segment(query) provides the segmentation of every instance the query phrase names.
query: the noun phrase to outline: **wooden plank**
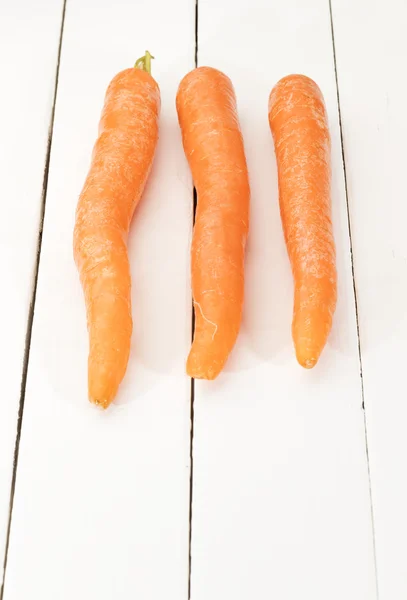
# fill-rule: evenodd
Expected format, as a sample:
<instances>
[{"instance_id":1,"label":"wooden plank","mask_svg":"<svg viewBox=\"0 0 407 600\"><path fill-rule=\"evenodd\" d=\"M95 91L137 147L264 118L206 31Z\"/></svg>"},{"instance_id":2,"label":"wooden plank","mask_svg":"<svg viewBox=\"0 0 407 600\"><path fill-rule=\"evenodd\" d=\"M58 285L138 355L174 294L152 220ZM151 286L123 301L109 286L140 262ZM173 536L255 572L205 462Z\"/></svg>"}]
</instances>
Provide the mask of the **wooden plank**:
<instances>
[{"instance_id":1,"label":"wooden plank","mask_svg":"<svg viewBox=\"0 0 407 600\"><path fill-rule=\"evenodd\" d=\"M369 2L365 0L357 2L334 0L332 5L349 199L358 303L366 413L377 555L379 597L400 600L407 597L407 572L406 568L407 542L407 491L405 473L407 411L405 388L405 344L407 337L407 240L405 232L407 209L405 198L405 147L407 124L404 117L407 98L407 85L403 76L407 46L405 35L407 23L407 4L401 0Z\"/></svg>"},{"instance_id":2,"label":"wooden plank","mask_svg":"<svg viewBox=\"0 0 407 600\"><path fill-rule=\"evenodd\" d=\"M188 0L139 2L84 0L68 0L64 32L44 231L10 545L5 584L5 600L94 598L187 599L188 577L190 381L184 374L184 363L191 336L190 290L188 256L192 219L192 187L176 119L175 94L179 80L194 64L194 8ZM72 255L72 236L76 203L87 171L106 88L112 76L133 63L147 48L156 56L152 70L161 87L162 103L159 146L148 189L137 212L130 238L130 261L132 266L134 334L131 361L117 404L103 414L87 402L87 338L83 297Z\"/></svg>"},{"instance_id":3,"label":"wooden plank","mask_svg":"<svg viewBox=\"0 0 407 600\"><path fill-rule=\"evenodd\" d=\"M247 259L246 305L242 333L224 374L215 382L195 382L194 473L192 539L192 600L206 600L262 598L332 600L375 599L375 580L369 492L349 242L332 47L329 6L324 0L278 2L233 0L199 0L198 62L223 69L235 84L252 185L251 231ZM280 77L293 72L305 72L319 83L325 95L333 141L333 216L338 255L339 299L333 332L320 363L313 371L304 371L296 364L291 340L292 282L280 224L275 157L267 117L268 93Z\"/></svg>"},{"instance_id":4,"label":"wooden plank","mask_svg":"<svg viewBox=\"0 0 407 600\"><path fill-rule=\"evenodd\" d=\"M0 76L3 91L0 95L0 112L2 116L0 150L0 162L2 193L0 227L0 271L2 275L2 293L0 297L0 326L3 342L0 347L0 362L2 366L2 400L0 404L0 564L2 570L9 512L10 488L11 484L26 331L33 284L33 277L39 228L44 168L54 90L58 48L63 2L59 0L50 3L44 0L33 3L22 0L11 1L3 0L0 4Z\"/></svg>"}]
</instances>

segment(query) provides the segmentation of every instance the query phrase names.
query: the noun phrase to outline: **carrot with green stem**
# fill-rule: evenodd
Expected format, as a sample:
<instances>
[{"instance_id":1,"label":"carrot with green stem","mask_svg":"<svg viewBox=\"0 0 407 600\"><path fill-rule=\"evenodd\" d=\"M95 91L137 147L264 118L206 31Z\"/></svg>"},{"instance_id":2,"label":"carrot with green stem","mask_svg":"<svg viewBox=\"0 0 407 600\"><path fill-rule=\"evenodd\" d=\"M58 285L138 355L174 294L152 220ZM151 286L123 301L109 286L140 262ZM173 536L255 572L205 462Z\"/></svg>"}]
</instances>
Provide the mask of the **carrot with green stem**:
<instances>
[{"instance_id":1,"label":"carrot with green stem","mask_svg":"<svg viewBox=\"0 0 407 600\"><path fill-rule=\"evenodd\" d=\"M74 235L74 254L85 296L89 337L88 382L89 399L96 404L106 408L114 398L126 371L130 350L132 330L130 269L127 251L127 239L130 225L134 211L141 197L152 163L158 138L158 121L160 106L160 96L159 87L151 75L151 54L147 52L136 63L134 68L126 69L115 76L108 87L99 127L99 135L94 147L90 169L78 202Z\"/></svg>"},{"instance_id":2,"label":"carrot with green stem","mask_svg":"<svg viewBox=\"0 0 407 600\"><path fill-rule=\"evenodd\" d=\"M194 378L214 379L221 371L235 343L241 323L244 289L244 255L246 238L248 233L250 189L242 137L238 120L235 96L232 84L229 78L219 71L208 67L200 67L190 72L181 82L178 91L176 101L184 148L191 170L197 193L197 207L191 254L192 288L195 311L195 327L193 343L187 362L187 373Z\"/></svg>"},{"instance_id":3,"label":"carrot with green stem","mask_svg":"<svg viewBox=\"0 0 407 600\"><path fill-rule=\"evenodd\" d=\"M315 82L302 75L290 75L280 80L271 92L269 100L269 121L274 141L278 170L279 194L281 217L295 284L294 309L292 332L298 362L305 368L312 368L317 362L330 332L337 299L337 277L335 261L335 249L331 217L331 194L330 139L326 111L322 94Z\"/></svg>"}]
</instances>

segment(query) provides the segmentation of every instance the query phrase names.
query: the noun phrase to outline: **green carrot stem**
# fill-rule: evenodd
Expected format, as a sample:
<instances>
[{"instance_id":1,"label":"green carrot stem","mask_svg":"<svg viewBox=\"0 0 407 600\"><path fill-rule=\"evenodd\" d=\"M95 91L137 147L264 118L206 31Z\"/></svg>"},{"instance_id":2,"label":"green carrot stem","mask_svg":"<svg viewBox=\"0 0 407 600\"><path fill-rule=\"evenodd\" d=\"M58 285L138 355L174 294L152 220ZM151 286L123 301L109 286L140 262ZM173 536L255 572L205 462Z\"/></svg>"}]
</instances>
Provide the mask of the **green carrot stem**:
<instances>
[{"instance_id":1,"label":"green carrot stem","mask_svg":"<svg viewBox=\"0 0 407 600\"><path fill-rule=\"evenodd\" d=\"M151 55L149 51L146 51L144 56L140 57L136 62L134 66L140 69L145 71L151 75L151 60L155 58Z\"/></svg>"}]
</instances>

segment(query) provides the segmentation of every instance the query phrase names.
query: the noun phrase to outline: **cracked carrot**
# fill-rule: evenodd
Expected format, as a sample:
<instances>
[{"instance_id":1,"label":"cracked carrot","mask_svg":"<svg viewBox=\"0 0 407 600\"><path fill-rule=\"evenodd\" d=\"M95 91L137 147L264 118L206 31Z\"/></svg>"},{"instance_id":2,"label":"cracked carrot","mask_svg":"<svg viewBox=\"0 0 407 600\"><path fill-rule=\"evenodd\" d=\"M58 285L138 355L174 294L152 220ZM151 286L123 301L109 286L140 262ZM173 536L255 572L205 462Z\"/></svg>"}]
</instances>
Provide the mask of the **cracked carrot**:
<instances>
[{"instance_id":1,"label":"cracked carrot","mask_svg":"<svg viewBox=\"0 0 407 600\"><path fill-rule=\"evenodd\" d=\"M132 331L130 269L127 251L127 239L132 216L142 194L152 163L158 138L158 119L160 107L160 94L158 85L150 74L151 56L148 52L137 61L134 68L126 69L115 76L108 87L99 127L99 135L94 147L90 169L78 202L74 235L74 254L85 296L89 337L88 380L88 392L90 401L105 408L111 403L125 374L129 357Z\"/></svg>"},{"instance_id":2,"label":"cracked carrot","mask_svg":"<svg viewBox=\"0 0 407 600\"><path fill-rule=\"evenodd\" d=\"M331 183L330 150L330 137L325 106L322 94L315 82L303 75L290 75L280 80L271 92L269 100L269 122L274 141L278 170L279 198L282 223L295 284L292 332L298 362L305 368L312 368L317 362L330 332L337 299L337 277L335 261L335 247L332 228L330 187Z\"/></svg>"},{"instance_id":3,"label":"cracked carrot","mask_svg":"<svg viewBox=\"0 0 407 600\"><path fill-rule=\"evenodd\" d=\"M197 193L197 206L191 252L192 289L195 311L195 326L194 337L187 363L187 373L194 378L214 379L222 370L235 343L241 323L244 289L244 258L245 244L248 232L250 189L242 136L238 120L235 95L231 80L218 70L207 67L200 67L187 74L181 82L177 93L176 104L185 153L189 163Z\"/></svg>"}]
</instances>

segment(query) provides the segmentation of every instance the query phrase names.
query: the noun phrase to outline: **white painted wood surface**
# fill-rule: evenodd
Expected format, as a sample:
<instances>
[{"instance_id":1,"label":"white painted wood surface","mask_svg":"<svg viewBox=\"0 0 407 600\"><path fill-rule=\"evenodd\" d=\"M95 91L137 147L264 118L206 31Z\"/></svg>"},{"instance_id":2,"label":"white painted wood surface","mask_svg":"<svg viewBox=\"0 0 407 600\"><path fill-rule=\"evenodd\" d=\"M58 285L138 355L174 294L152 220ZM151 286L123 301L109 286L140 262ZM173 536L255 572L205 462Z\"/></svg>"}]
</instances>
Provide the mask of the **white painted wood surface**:
<instances>
[{"instance_id":1,"label":"white painted wood surface","mask_svg":"<svg viewBox=\"0 0 407 600\"><path fill-rule=\"evenodd\" d=\"M175 93L181 77L195 65L195 1L67 0L67 5L40 268L5 586L2 600L97 598L188 599L190 381L183 373L191 335L189 258L192 218L192 186L181 144L175 109ZM222 68L235 84L252 184L251 231L247 257L247 296L242 334L224 373L215 383L195 383L191 600L267 597L283 600L377 600L370 499L352 276L329 8L328 0L198 0L198 62ZM404 600L407 596L407 488L404 475L406 413L403 382L407 299L404 173L407 89L403 79L407 9L403 0L332 0L332 7L359 316L378 581L380 600ZM72 233L76 203L87 171L106 86L116 72L131 65L147 48L156 56L152 69L162 91L161 137L152 176L132 226L130 251L133 277L134 337L128 373L116 404L105 414L89 405L86 398L87 337L82 293L72 257ZM1 354L3 394L0 406L0 559L3 563L27 318L32 291L44 169L62 12L62 0L0 0L0 71L7 90L1 94L0 167L2 185L0 259L4 289L0 302ZM292 281L279 218L275 157L267 119L267 96L278 79L291 72L303 72L317 80L326 98L333 140L333 207L339 271L339 302L332 335L319 365L309 373L297 366L291 340Z\"/></svg>"},{"instance_id":2,"label":"white painted wood surface","mask_svg":"<svg viewBox=\"0 0 407 600\"><path fill-rule=\"evenodd\" d=\"M189 0L139 2L96 0L68 0L64 31L43 240L12 525L4 594L5 600L36 598L46 600L134 598L186 600L188 583L190 382L183 371L191 334L191 309L188 254L192 220L192 188L178 130L174 99L179 80L194 64L194 7ZM131 235L130 258L132 266L134 330L132 356L117 404L104 414L88 403L86 378L87 344L84 303L72 255L72 235L77 199L87 171L107 84L117 72L132 65L147 48L156 56L152 69L162 91L160 142L148 189L136 215Z\"/></svg>"},{"instance_id":3,"label":"white painted wood surface","mask_svg":"<svg viewBox=\"0 0 407 600\"><path fill-rule=\"evenodd\" d=\"M333 11L337 61L354 255L361 343L375 529L379 596L384 600L404 600L407 596L407 494L406 471L407 443L407 412L405 376L407 329L407 242L406 231L407 211L405 187L407 122L406 118L407 88L405 75L407 6L404 1L333 0Z\"/></svg>"},{"instance_id":4,"label":"white painted wood surface","mask_svg":"<svg viewBox=\"0 0 407 600\"><path fill-rule=\"evenodd\" d=\"M374 600L376 596L369 491L347 217L337 106L329 8L326 0L287 0L280 2L233 0L199 0L198 62L222 68L235 84L252 185L251 229L247 260L245 317L239 341L223 375L214 383L195 382L194 472L192 542L192 600L208 600L261 598L331 600ZM326 100L333 142L333 216L338 255L339 298L333 333L319 365L309 373L296 364L291 340L292 282L279 219L276 168L267 115L268 93L280 77L293 72L305 72L319 83Z\"/></svg>"},{"instance_id":5,"label":"white painted wood surface","mask_svg":"<svg viewBox=\"0 0 407 600\"><path fill-rule=\"evenodd\" d=\"M39 225L44 169L54 88L58 46L63 4L62 0L30 2L26 0L16 0L12 2L0 0L0 78L2 89L0 96L0 113L2 117L0 139L1 214L0 223L0 271L2 275L2 292L0 298L0 329L2 336L0 355L2 390L0 408L0 572L3 566L13 462L27 322L32 291Z\"/></svg>"}]
</instances>

